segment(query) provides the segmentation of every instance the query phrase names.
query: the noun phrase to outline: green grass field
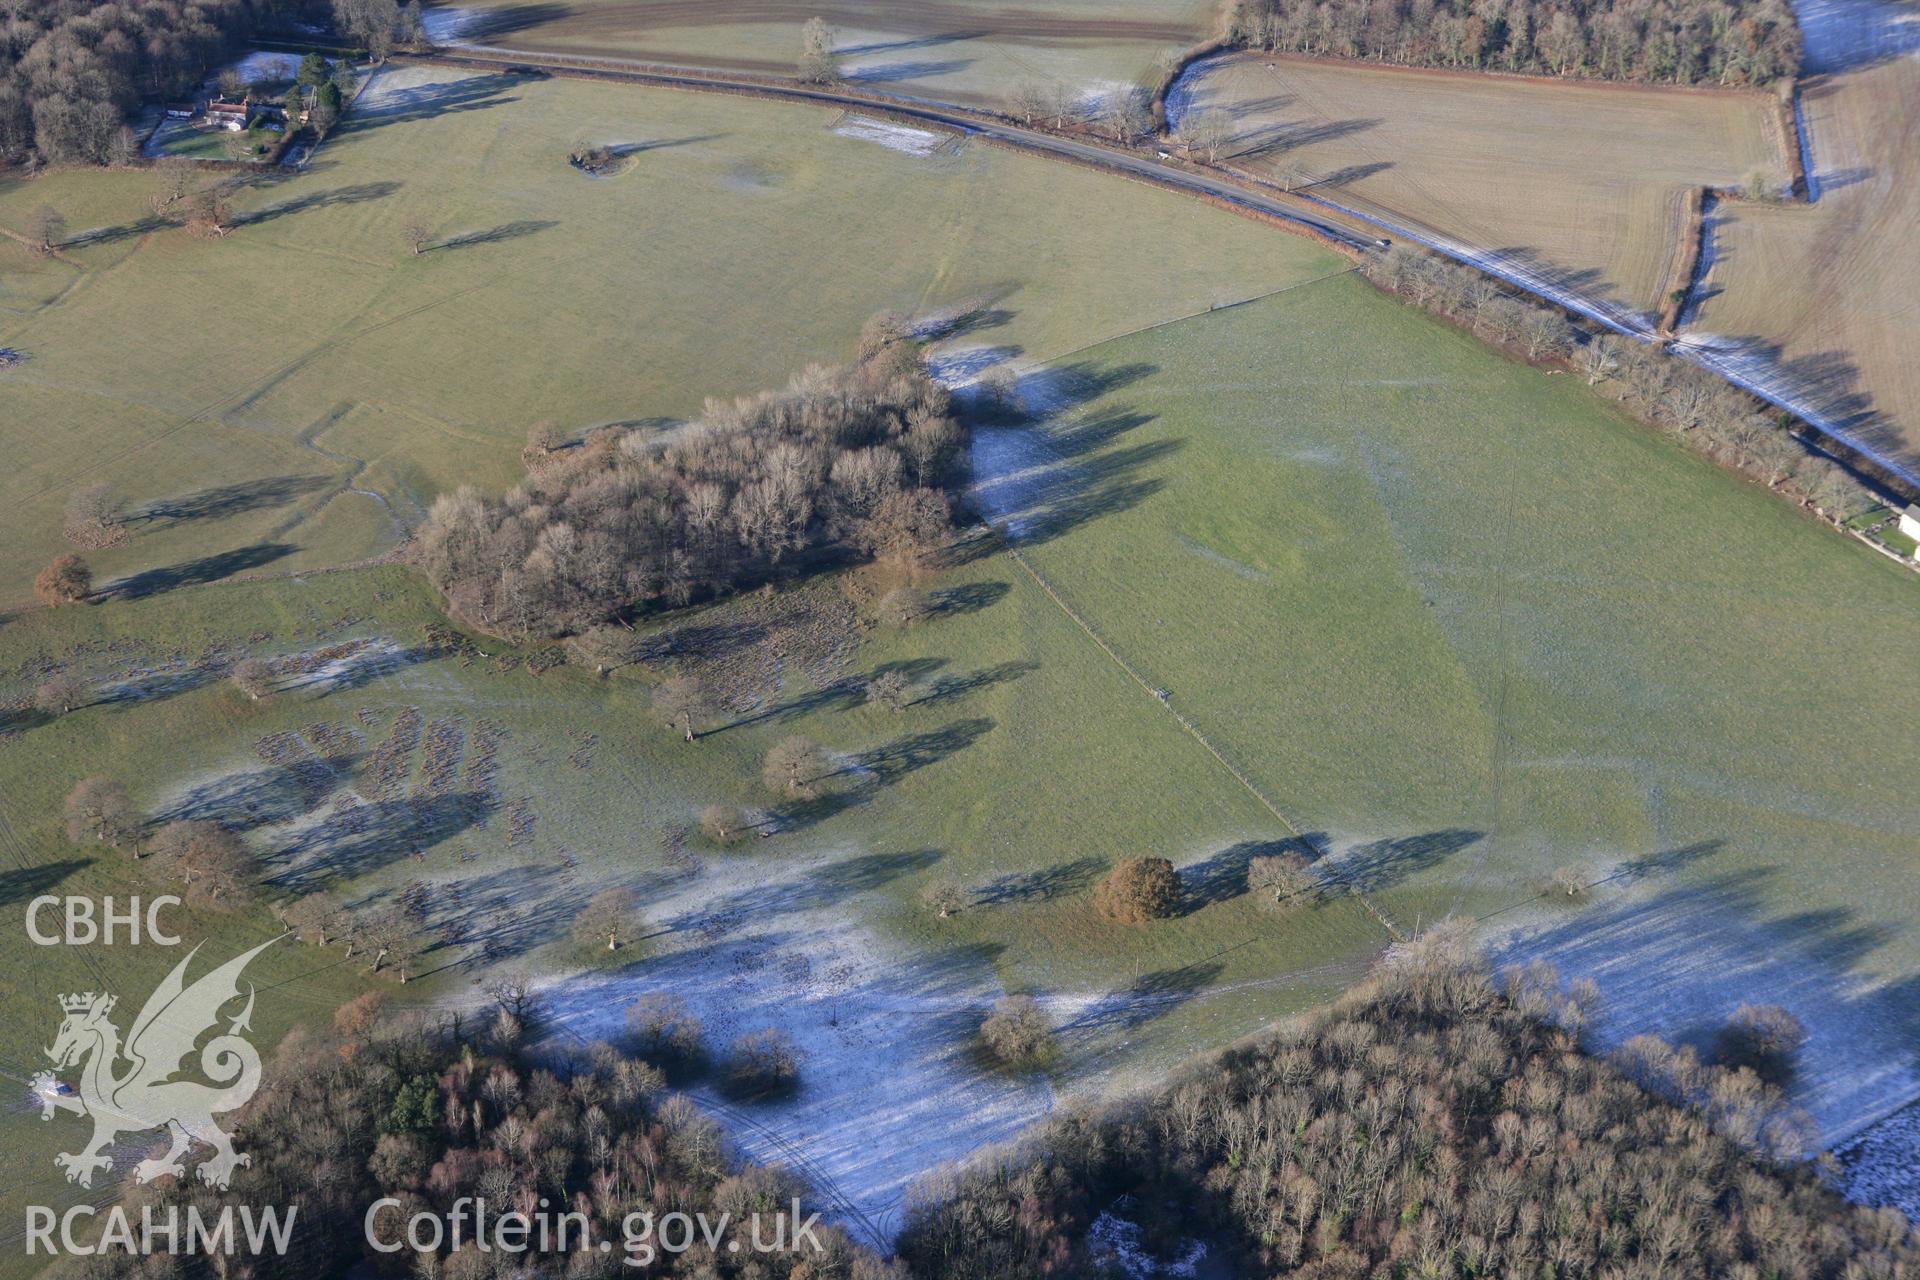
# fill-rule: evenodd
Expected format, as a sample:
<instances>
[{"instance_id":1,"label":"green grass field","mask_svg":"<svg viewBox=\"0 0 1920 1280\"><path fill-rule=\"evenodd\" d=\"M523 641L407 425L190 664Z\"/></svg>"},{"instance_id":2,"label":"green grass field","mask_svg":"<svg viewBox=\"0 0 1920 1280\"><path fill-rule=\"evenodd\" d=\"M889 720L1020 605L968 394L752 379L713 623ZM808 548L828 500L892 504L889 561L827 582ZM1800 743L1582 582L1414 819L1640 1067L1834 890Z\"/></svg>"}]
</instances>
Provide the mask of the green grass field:
<instances>
[{"instance_id":1,"label":"green grass field","mask_svg":"<svg viewBox=\"0 0 1920 1280\"><path fill-rule=\"evenodd\" d=\"M1917 1027L1914 856L1920 809L1902 774L1920 718L1911 575L1621 417L1569 376L1526 369L1372 290L1311 244L1147 188L978 146L922 157L833 133L827 112L573 82L403 72L373 89L304 175L254 187L239 203L253 217L218 242L147 226L139 175L69 171L0 185L0 224L51 202L80 234L67 262L0 247L0 344L28 354L0 380L10 471L0 479L0 600L22 600L73 487L106 478L138 513L128 545L90 558L121 597L85 609L19 609L0 626L0 700L14 707L50 667L79 669L111 696L57 721L11 711L0 736L0 897L14 914L36 893L152 892L152 866L66 841L60 800L80 776L121 777L148 813L231 813L267 861L273 896L316 885L374 905L423 880L438 944L403 1003L466 1001L485 972L566 973L588 960L565 936L569 915L599 886L634 886L656 926L635 964L695 965L758 937L772 963L810 959L808 932L870 933L872 973L951 967L965 979L913 993L934 1007L988 990L1035 990L1076 1011L1056 1086L1108 1085L1316 1004L1349 983L1388 939L1354 898L1275 918L1241 895L1245 858L1294 827L1325 837L1328 868L1406 930L1451 912L1524 928L1583 971L1649 968L1634 944L1653 933L1705 966L1736 936L1807 963L1794 1000L1825 1054L1910 1070L1887 1045ZM936 578L944 615L903 632L865 626L866 573L800 583L659 626L730 629L711 660L743 681L740 708L687 746L647 709L648 672L527 671L519 654L422 651L439 609L421 579L395 566L320 572L376 555L443 488L511 484L525 427L674 419L848 351L862 319L884 306L925 314L973 302L988 314L958 345L1019 362L1036 422L979 436L980 499L1110 654L1010 555L987 542ZM177 957L162 949L43 950L0 930L0 961L33 978L0 990L0 1063L23 1082L52 1034L55 995L105 983L140 996ZM757 778L765 749L800 732L836 753L827 803L786 813L779 835L716 852L688 832L705 803L769 804ZM289 944L262 965L265 1036L328 1010L368 981L361 962ZM1103 922L1086 890L1115 859L1164 854L1187 870L1192 910L1145 930ZM0 1192L0 1219L64 1194L50 1161L73 1134L21 1103L0 1113L0 1141L27 1172ZM218 676L240 652L286 659L361 640L328 683L298 683L254 704ZM261 907L195 917L190 932L226 955L274 930ZM651 144L620 177L590 180L565 165L575 143ZM1573 910L1537 901L1546 874L1575 861L1610 879ZM865 703L861 680L889 666L911 673L916 701L899 713ZM921 900L941 880L968 889L976 905L940 921ZM1750 999L1775 975L1758 962L1721 977ZM400 229L418 218L439 246L412 256ZM1279 288L1264 301L1160 323Z\"/></svg>"},{"instance_id":2,"label":"green grass field","mask_svg":"<svg viewBox=\"0 0 1920 1280\"><path fill-rule=\"evenodd\" d=\"M574 432L602 423L691 415L705 398L775 386L810 361L844 359L863 318L886 306L924 313L978 299L1004 321L982 336L1035 358L1325 271L1332 260L1307 243L1154 190L984 147L924 158L829 132L834 115L728 98L493 75L458 77L398 68L376 83L303 175L253 188L235 203L248 220L224 240L148 228L143 174L62 171L30 182L0 180L0 225L22 227L42 202L66 213L78 266L0 247L0 342L29 356L0 379L0 417L49 429L10 433L12 470L1 482L0 600L21 600L33 570L59 548L60 507L73 487L104 478L138 511L173 502L206 515L139 522L132 546L97 558L101 577L175 563L218 577L235 551L237 567L278 570L351 562L392 542L392 521L378 503L343 486L374 491L408 520L438 491L462 480L495 489L512 481L527 426L549 419ZM565 164L580 140L645 146L621 177L590 180ZM413 219L429 227L438 247L411 256L401 231Z\"/></svg>"},{"instance_id":3,"label":"green grass field","mask_svg":"<svg viewBox=\"0 0 1920 1280\"><path fill-rule=\"evenodd\" d=\"M1902 765L1920 739L1920 640L1908 624L1920 586L1908 572L1614 413L1573 378L1517 366L1346 277L1099 347L1076 357L1087 371L1121 383L1058 415L1017 460L1030 474L984 491L1028 541L1028 556L1097 630L1299 825L1329 835L1336 870L1376 886L1372 898L1404 927L1453 912L1547 938L1573 972L1606 973L1628 1024L1671 1006L1670 1034L1698 1036L1740 999L1784 999L1816 1029L1803 1079L1814 1114L1829 1128L1870 1108L1854 1093L1911 1088L1920 954L1914 857L1920 805ZM1547 875L1568 863L1605 878L1585 914L1557 915L1534 901ZM1071 379L1032 378L1040 395L1063 393Z\"/></svg>"}]
</instances>

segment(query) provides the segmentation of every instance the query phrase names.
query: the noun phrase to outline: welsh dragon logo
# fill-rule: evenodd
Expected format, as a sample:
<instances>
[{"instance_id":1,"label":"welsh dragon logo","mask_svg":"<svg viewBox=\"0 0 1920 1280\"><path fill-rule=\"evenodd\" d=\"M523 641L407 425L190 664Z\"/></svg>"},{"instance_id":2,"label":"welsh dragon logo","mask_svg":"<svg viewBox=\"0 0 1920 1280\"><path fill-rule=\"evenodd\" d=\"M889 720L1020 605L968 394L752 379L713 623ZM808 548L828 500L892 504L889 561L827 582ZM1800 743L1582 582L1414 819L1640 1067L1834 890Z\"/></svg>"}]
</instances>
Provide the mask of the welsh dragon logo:
<instances>
[{"instance_id":1,"label":"welsh dragon logo","mask_svg":"<svg viewBox=\"0 0 1920 1280\"><path fill-rule=\"evenodd\" d=\"M165 1155L140 1161L133 1170L141 1184L167 1174L184 1176L183 1157L196 1140L215 1152L197 1167L198 1178L212 1187L226 1189L235 1168L250 1163L250 1157L234 1151L230 1135L214 1122L213 1114L230 1112L247 1103L259 1086L262 1070L257 1050L239 1033L250 1029L255 990L248 984L245 1008L198 1051L200 1070L212 1084L177 1078L204 1033L217 1028L222 1007L240 996L240 974L254 957L277 938L248 951L186 986L185 971L200 947L196 946L151 993L122 1043L120 1031L109 1018L117 999L109 994L90 992L60 997L64 1018L53 1046L45 1051L58 1070L84 1062L76 1095L62 1090L51 1071L33 1077L46 1121L62 1110L92 1118L93 1136L81 1151L54 1157L69 1181L91 1187L95 1170L111 1169L115 1159L105 1151L121 1135L166 1127L172 1143Z\"/></svg>"}]
</instances>

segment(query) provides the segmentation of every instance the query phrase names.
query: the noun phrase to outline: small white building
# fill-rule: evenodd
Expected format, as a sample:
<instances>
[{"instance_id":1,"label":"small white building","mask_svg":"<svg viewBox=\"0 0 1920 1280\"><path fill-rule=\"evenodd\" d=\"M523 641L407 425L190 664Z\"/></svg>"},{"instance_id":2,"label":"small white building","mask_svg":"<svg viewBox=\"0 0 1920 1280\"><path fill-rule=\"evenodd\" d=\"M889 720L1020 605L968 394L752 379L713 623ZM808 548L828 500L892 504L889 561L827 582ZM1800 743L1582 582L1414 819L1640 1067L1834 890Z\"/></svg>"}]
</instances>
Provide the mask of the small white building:
<instances>
[{"instance_id":1,"label":"small white building","mask_svg":"<svg viewBox=\"0 0 1920 1280\"><path fill-rule=\"evenodd\" d=\"M1901 533L1908 537L1920 543L1920 504L1913 504L1905 508L1900 514L1898 521L1898 528Z\"/></svg>"},{"instance_id":2,"label":"small white building","mask_svg":"<svg viewBox=\"0 0 1920 1280\"><path fill-rule=\"evenodd\" d=\"M207 118L211 125L231 131L240 131L246 128L251 111L247 104L222 101L209 102L206 112Z\"/></svg>"}]
</instances>

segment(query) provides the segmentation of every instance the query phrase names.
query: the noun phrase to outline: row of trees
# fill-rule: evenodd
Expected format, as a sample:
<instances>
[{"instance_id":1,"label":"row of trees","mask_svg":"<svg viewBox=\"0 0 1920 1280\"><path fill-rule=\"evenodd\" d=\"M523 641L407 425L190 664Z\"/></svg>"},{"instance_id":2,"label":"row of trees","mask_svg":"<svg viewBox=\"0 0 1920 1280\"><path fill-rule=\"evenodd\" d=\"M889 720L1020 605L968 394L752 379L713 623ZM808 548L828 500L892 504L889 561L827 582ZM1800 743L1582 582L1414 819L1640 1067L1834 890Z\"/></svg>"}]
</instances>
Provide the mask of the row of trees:
<instances>
[{"instance_id":1,"label":"row of trees","mask_svg":"<svg viewBox=\"0 0 1920 1280\"><path fill-rule=\"evenodd\" d=\"M1792 434L1783 415L1706 369L1668 354L1658 346L1611 334L1583 338L1558 309L1507 292L1498 281L1473 268L1399 245L1384 255L1369 255L1362 269L1377 284L1535 361L1564 360L1591 385L1608 389L1636 415L1712 459L1778 491L1839 525L1870 509L1876 499L1863 483L1832 460L1813 453Z\"/></svg>"},{"instance_id":2,"label":"row of trees","mask_svg":"<svg viewBox=\"0 0 1920 1280\"><path fill-rule=\"evenodd\" d=\"M903 1258L923 1280L997 1280L1097 1272L1088 1226L1119 1201L1137 1218L1145 1245L1165 1257L1196 1235L1207 1241L1223 1273L1351 1279L1368 1276L1703 1276L1858 1277L1914 1274L1920 1251L1901 1214L1852 1206L1822 1185L1811 1165L1776 1163L1800 1155L1807 1123L1746 1066L1714 1067L1645 1037L1611 1060L1582 1050L1579 1033L1598 1013L1590 983L1564 988L1545 964L1493 974L1457 929L1444 928L1396 951L1368 981L1317 1020L1209 1058L1148 1095L1097 1110L1069 1109L1011 1150L932 1179L918 1191L900 1244ZM1747 1016L1738 1025L1777 1038L1779 1020Z\"/></svg>"},{"instance_id":3,"label":"row of trees","mask_svg":"<svg viewBox=\"0 0 1920 1280\"><path fill-rule=\"evenodd\" d=\"M949 486L965 440L946 391L928 376L912 336L899 317L882 316L865 326L858 360L842 367L811 366L782 390L727 401L709 400L699 421L674 433L604 429L571 446L552 427L536 427L527 448L528 477L500 500L489 500L468 486L436 500L414 543L413 559L445 596L451 613L479 630L514 639L582 633L656 601L674 605L752 585L806 558L870 557L912 563L950 536Z\"/></svg>"},{"instance_id":4,"label":"row of trees","mask_svg":"<svg viewBox=\"0 0 1920 1280\"><path fill-rule=\"evenodd\" d=\"M165 1177L125 1193L132 1221L150 1204L158 1221L192 1204L211 1223L223 1204L298 1206L287 1251L248 1261L246 1274L261 1278L345 1275L364 1262L381 1274L465 1280L511 1275L593 1278L629 1275L763 1278L777 1276L888 1280L900 1271L854 1245L839 1230L808 1221L806 1188L789 1172L741 1163L719 1127L684 1096L669 1091L658 1067L605 1045L595 1045L576 1062L539 1061L524 1048L525 989L502 988L497 1013L478 1028L459 1021L432 1028L403 1026L376 995L343 1006L332 1024L292 1032L266 1067L260 1092L239 1119L235 1142L252 1157L222 1193L191 1177ZM475 1243L471 1202L458 1249L450 1231L406 1233L408 1219L426 1213L447 1225L464 1198L483 1200L490 1221L514 1211L540 1217L549 1229L526 1234L529 1252L513 1253ZM725 1235L676 1253L662 1247L664 1235L641 1238L635 1213L660 1223L669 1213L730 1215ZM128 1278L158 1275L149 1260L115 1251L68 1264L63 1274ZM398 1252L377 1253L362 1227L370 1206L387 1197L401 1202L374 1217L374 1236ZM216 1256L211 1274L228 1274Z\"/></svg>"},{"instance_id":5,"label":"row of trees","mask_svg":"<svg viewBox=\"0 0 1920 1280\"><path fill-rule=\"evenodd\" d=\"M1230 31L1238 43L1279 51L1374 60L1404 65L1505 71L1658 83L1764 86L1794 76L1799 66L1802 38L1786 0L1240 0Z\"/></svg>"}]
</instances>

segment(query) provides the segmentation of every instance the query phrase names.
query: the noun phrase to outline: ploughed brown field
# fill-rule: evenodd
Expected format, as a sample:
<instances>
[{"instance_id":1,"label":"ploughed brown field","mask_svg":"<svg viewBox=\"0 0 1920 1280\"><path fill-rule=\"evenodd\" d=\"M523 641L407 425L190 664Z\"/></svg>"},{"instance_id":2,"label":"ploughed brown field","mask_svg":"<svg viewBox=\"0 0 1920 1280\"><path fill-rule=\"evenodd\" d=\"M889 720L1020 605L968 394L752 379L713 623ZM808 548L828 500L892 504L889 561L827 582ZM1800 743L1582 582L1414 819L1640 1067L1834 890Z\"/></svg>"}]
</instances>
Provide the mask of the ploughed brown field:
<instances>
[{"instance_id":1,"label":"ploughed brown field","mask_svg":"<svg viewBox=\"0 0 1920 1280\"><path fill-rule=\"evenodd\" d=\"M1920 333L1920 115L1920 56L1905 55L1808 80L1802 100L1812 141L1814 204L1723 206L1713 228L1716 257L1691 329L1748 341L1779 360L1824 410L1869 446L1920 472L1920 364L1912 355Z\"/></svg>"},{"instance_id":2,"label":"ploughed brown field","mask_svg":"<svg viewBox=\"0 0 1920 1280\"><path fill-rule=\"evenodd\" d=\"M1219 107L1235 116L1236 134L1228 163L1277 181L1305 182L1314 194L1433 233L1478 252L1511 254L1548 268L1578 290L1645 311L1655 311L1665 290L1689 187L1743 183L1757 173L1783 184L1788 174L1771 102L1764 95L1415 70L1266 55L1236 55L1205 64L1173 104L1176 115Z\"/></svg>"}]
</instances>

